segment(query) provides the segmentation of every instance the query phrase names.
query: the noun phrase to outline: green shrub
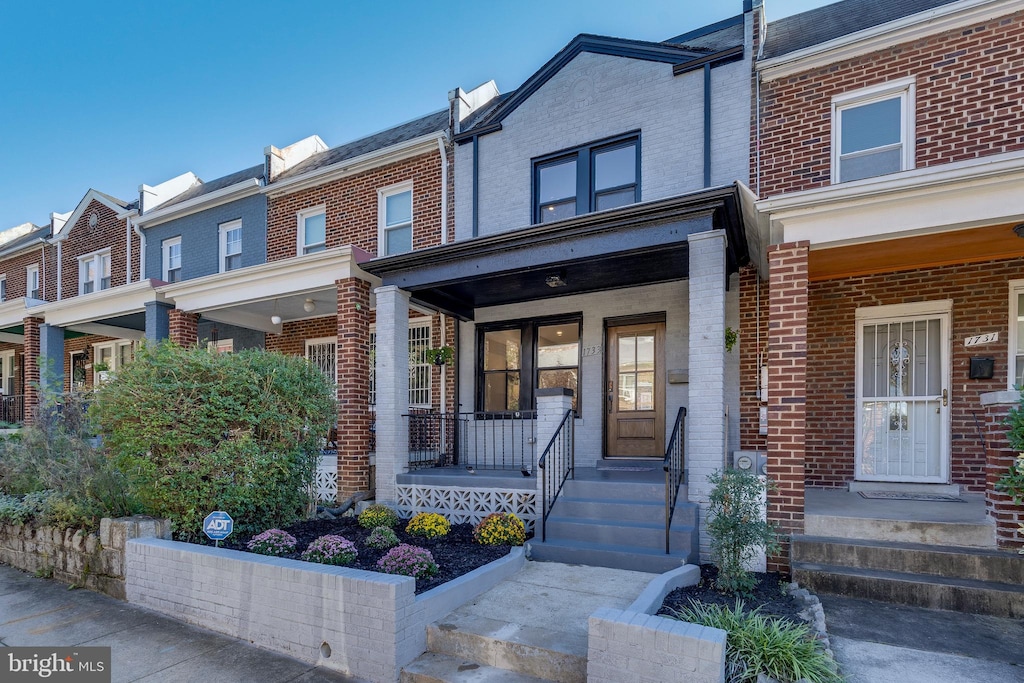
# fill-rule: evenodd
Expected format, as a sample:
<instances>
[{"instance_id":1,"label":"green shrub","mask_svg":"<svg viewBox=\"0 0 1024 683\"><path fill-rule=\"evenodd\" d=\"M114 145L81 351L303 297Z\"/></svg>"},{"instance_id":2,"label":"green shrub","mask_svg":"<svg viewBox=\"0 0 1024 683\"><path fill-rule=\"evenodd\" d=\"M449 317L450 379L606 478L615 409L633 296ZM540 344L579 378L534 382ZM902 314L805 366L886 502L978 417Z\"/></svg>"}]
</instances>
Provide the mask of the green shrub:
<instances>
[{"instance_id":1,"label":"green shrub","mask_svg":"<svg viewBox=\"0 0 1024 683\"><path fill-rule=\"evenodd\" d=\"M9 495L0 493L0 524L23 524L32 520L44 518L49 508L49 502L54 493L50 491L37 491L23 496Z\"/></svg>"},{"instance_id":2,"label":"green shrub","mask_svg":"<svg viewBox=\"0 0 1024 683\"><path fill-rule=\"evenodd\" d=\"M746 568L747 563L753 558L759 548L764 548L768 555L779 552L777 529L762 518L762 500L771 484L761 481L757 475L739 470L727 469L709 476L709 481L713 486L710 496L707 530L711 540L711 555L719 571L716 586L719 590L729 593L747 593L756 586L756 579Z\"/></svg>"},{"instance_id":3,"label":"green shrub","mask_svg":"<svg viewBox=\"0 0 1024 683\"><path fill-rule=\"evenodd\" d=\"M390 527L384 526L375 527L366 540L366 545L371 548L382 550L388 549L398 545L399 540L396 534Z\"/></svg>"},{"instance_id":4,"label":"green shrub","mask_svg":"<svg viewBox=\"0 0 1024 683\"><path fill-rule=\"evenodd\" d=\"M509 545L520 546L524 544L526 535L524 523L515 515L510 513L492 513L481 520L474 529L473 536L476 542L485 545Z\"/></svg>"},{"instance_id":5,"label":"green shrub","mask_svg":"<svg viewBox=\"0 0 1024 683\"><path fill-rule=\"evenodd\" d=\"M755 611L745 612L742 601L738 600L733 609L691 601L690 607L674 612L671 617L684 621L724 630L728 633L726 644L727 680L731 683L756 681L760 673L780 681L792 681L805 680L811 683L840 683L844 679L836 670L835 663L812 634L807 626L765 616Z\"/></svg>"},{"instance_id":6,"label":"green shrub","mask_svg":"<svg viewBox=\"0 0 1024 683\"><path fill-rule=\"evenodd\" d=\"M450 532L450 523L443 515L436 513L421 512L414 516L409 522L406 527L406 532L412 535L430 539L444 537Z\"/></svg>"},{"instance_id":7,"label":"green shrub","mask_svg":"<svg viewBox=\"0 0 1024 683\"><path fill-rule=\"evenodd\" d=\"M379 504L375 504L367 507L359 514L358 519L359 524L365 528L372 529L383 526L393 528L399 524L399 518L396 512L391 508L385 505Z\"/></svg>"},{"instance_id":8,"label":"green shrub","mask_svg":"<svg viewBox=\"0 0 1024 683\"><path fill-rule=\"evenodd\" d=\"M201 522L211 510L226 510L235 519L235 532L247 534L288 524L305 515L313 501L312 492L319 455L318 443L336 417L333 390L321 372L302 358L254 350L230 354L211 354L200 348L184 348L167 342L143 346L132 361L98 391L92 408L105 437L105 444L120 469L130 476L130 482L148 514L170 518L177 538L190 541L202 539Z\"/></svg>"}]
</instances>

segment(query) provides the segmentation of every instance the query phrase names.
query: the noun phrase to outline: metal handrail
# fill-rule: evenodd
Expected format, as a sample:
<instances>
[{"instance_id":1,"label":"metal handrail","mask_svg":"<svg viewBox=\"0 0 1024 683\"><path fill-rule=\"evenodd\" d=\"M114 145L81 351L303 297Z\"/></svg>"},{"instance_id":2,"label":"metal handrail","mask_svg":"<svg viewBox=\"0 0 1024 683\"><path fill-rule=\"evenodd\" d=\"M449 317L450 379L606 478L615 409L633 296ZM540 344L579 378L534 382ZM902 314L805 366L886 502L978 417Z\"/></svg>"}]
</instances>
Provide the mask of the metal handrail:
<instances>
[{"instance_id":1,"label":"metal handrail","mask_svg":"<svg viewBox=\"0 0 1024 683\"><path fill-rule=\"evenodd\" d=\"M671 522L676 506L680 486L684 479L685 423L686 407L680 407L678 412L670 441L666 450L663 467L665 472L665 550L666 554L670 554L670 532Z\"/></svg>"},{"instance_id":2,"label":"metal handrail","mask_svg":"<svg viewBox=\"0 0 1024 683\"><path fill-rule=\"evenodd\" d=\"M538 466L543 473L542 490L542 518L541 537L542 543L546 538L546 523L551 509L562 489L566 480L570 477L574 478L574 424L574 411L570 408L566 413L538 461ZM549 479L549 469L557 469L559 477L557 481L553 478ZM554 461L555 468L547 468L550 455Z\"/></svg>"}]
</instances>

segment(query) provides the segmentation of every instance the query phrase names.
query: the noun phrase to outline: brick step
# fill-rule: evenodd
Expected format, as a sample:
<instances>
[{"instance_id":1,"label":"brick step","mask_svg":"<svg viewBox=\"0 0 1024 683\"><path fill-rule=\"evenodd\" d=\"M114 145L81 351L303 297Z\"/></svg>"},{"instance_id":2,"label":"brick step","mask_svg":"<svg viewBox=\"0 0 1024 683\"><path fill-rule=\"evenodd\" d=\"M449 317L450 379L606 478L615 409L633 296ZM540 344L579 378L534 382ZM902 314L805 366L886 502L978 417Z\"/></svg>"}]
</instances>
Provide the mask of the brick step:
<instances>
[{"instance_id":1,"label":"brick step","mask_svg":"<svg viewBox=\"0 0 1024 683\"><path fill-rule=\"evenodd\" d=\"M516 672L480 664L449 655L427 651L403 669L400 676L400 683L537 683L546 680Z\"/></svg>"},{"instance_id":2,"label":"brick step","mask_svg":"<svg viewBox=\"0 0 1024 683\"><path fill-rule=\"evenodd\" d=\"M1024 618L1024 586L992 582L871 569L856 568L801 562L792 562L793 579L813 591L916 606L1012 618Z\"/></svg>"},{"instance_id":3,"label":"brick step","mask_svg":"<svg viewBox=\"0 0 1024 683\"><path fill-rule=\"evenodd\" d=\"M462 662L461 666L471 663L508 671L542 680L570 683L586 683L587 639L585 635L574 635L543 628L517 624L473 615L460 614L456 611L438 622L427 627L427 648L429 652L448 656Z\"/></svg>"},{"instance_id":4,"label":"brick step","mask_svg":"<svg viewBox=\"0 0 1024 683\"><path fill-rule=\"evenodd\" d=\"M656 501L619 498L603 498L575 497L562 495L556 500L553 511L558 517L630 522L664 523L665 505L663 500ZM681 497L673 516L673 525L695 526L697 505L688 503Z\"/></svg>"},{"instance_id":5,"label":"brick step","mask_svg":"<svg viewBox=\"0 0 1024 683\"><path fill-rule=\"evenodd\" d=\"M868 540L804 536L792 538L792 556L794 561L824 565L884 570L906 573L969 579L1008 584L1024 584L1024 557L1015 553L986 549L885 542Z\"/></svg>"},{"instance_id":6,"label":"brick step","mask_svg":"<svg viewBox=\"0 0 1024 683\"><path fill-rule=\"evenodd\" d=\"M993 526L989 523L919 521L849 517L813 514L806 514L804 532L809 536L870 540L886 542L913 543L941 546L988 548L994 547Z\"/></svg>"},{"instance_id":7,"label":"brick step","mask_svg":"<svg viewBox=\"0 0 1024 683\"><path fill-rule=\"evenodd\" d=\"M583 565L655 573L663 573L689 563L698 563L697 537L694 532L691 536L672 546L672 554L665 554L663 545L656 549L642 548L632 545L615 545L564 539L553 539L549 536L547 541L532 540L527 543L527 554L531 560Z\"/></svg>"}]
</instances>

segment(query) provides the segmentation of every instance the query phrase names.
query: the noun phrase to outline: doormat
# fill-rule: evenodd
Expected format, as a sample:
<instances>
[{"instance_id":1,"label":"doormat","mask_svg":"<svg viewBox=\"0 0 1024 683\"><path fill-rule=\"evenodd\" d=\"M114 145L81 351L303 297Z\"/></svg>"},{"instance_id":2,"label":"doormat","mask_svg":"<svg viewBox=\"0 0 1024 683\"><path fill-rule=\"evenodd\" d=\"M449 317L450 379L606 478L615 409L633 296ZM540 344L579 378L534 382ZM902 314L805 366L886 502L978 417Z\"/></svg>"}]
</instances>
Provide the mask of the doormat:
<instances>
[{"instance_id":1,"label":"doormat","mask_svg":"<svg viewBox=\"0 0 1024 683\"><path fill-rule=\"evenodd\" d=\"M967 502L958 496L950 494L938 494L892 491L859 491L860 496L867 499L876 499L899 500L931 502L957 502L962 503Z\"/></svg>"},{"instance_id":2,"label":"doormat","mask_svg":"<svg viewBox=\"0 0 1024 683\"><path fill-rule=\"evenodd\" d=\"M597 471L619 471L642 472L651 472L656 471L656 468L652 467L632 466L598 466Z\"/></svg>"}]
</instances>

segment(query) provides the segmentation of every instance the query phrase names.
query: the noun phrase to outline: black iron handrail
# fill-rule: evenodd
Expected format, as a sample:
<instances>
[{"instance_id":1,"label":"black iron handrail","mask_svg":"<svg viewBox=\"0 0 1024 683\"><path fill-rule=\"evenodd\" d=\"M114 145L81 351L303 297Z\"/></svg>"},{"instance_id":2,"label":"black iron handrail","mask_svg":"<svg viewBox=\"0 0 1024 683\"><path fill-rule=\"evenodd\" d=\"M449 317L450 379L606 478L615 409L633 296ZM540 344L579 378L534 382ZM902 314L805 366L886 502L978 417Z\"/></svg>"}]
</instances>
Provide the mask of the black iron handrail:
<instances>
[{"instance_id":1,"label":"black iron handrail","mask_svg":"<svg viewBox=\"0 0 1024 683\"><path fill-rule=\"evenodd\" d=\"M546 522L550 512L567 479L574 476L574 411L569 408L538 461L538 467L543 471L542 492L542 541L546 540ZM547 467L550 463L554 467Z\"/></svg>"},{"instance_id":2,"label":"black iron handrail","mask_svg":"<svg viewBox=\"0 0 1024 683\"><path fill-rule=\"evenodd\" d=\"M667 447L664 459L665 483L665 553L670 554L670 531L672 518L675 510L680 486L684 480L685 423L686 407L680 407L676 419L671 438Z\"/></svg>"}]
</instances>

